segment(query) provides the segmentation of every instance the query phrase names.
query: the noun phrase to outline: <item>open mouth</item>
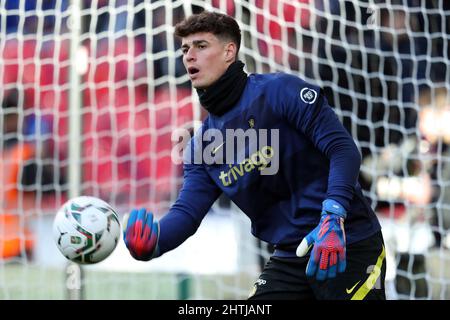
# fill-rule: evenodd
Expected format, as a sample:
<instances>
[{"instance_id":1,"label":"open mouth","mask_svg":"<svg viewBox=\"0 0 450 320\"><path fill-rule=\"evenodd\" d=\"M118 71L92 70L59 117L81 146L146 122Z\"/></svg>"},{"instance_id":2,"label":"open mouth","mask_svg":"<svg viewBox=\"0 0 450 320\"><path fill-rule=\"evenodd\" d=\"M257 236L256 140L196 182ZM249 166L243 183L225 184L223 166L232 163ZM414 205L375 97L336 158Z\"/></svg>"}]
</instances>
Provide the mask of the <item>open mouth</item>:
<instances>
[{"instance_id":1,"label":"open mouth","mask_svg":"<svg viewBox=\"0 0 450 320\"><path fill-rule=\"evenodd\" d=\"M199 69L194 67L190 67L188 68L188 72L190 75L194 75L198 73L199 71Z\"/></svg>"}]
</instances>

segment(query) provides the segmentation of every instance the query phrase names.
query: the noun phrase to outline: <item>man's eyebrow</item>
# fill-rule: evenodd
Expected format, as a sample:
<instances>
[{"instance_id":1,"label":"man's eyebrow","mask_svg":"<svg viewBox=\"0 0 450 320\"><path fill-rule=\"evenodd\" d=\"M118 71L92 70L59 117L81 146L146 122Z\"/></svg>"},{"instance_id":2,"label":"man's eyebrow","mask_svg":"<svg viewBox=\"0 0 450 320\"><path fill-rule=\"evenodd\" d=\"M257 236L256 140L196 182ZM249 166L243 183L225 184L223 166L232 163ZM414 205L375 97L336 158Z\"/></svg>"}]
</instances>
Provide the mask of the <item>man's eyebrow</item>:
<instances>
[{"instance_id":1,"label":"man's eyebrow","mask_svg":"<svg viewBox=\"0 0 450 320\"><path fill-rule=\"evenodd\" d=\"M206 43L204 44L206 44L210 43L206 40L195 40L191 43L195 46L202 44ZM189 47L189 44L186 43L181 46L183 48Z\"/></svg>"}]
</instances>

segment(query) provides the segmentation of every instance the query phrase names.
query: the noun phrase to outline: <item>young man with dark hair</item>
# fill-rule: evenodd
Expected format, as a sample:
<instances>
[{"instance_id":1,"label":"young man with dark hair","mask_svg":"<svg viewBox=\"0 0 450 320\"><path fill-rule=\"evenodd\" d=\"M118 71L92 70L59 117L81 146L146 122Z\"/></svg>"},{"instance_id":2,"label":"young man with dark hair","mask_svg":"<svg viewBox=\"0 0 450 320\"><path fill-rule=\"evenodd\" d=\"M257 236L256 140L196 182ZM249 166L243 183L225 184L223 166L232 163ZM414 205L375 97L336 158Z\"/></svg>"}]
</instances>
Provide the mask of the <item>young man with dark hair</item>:
<instances>
[{"instance_id":1,"label":"young man with dark hair","mask_svg":"<svg viewBox=\"0 0 450 320\"><path fill-rule=\"evenodd\" d=\"M184 182L178 198L169 211L159 222L145 209L133 210L124 220L124 238L126 246L135 259L147 261L177 247L196 231L209 209L223 191L251 219L253 235L274 246L275 250L257 282L249 299L384 299L385 255L381 228L375 214L364 197L357 181L361 159L355 143L339 121L319 87L294 76L282 73L248 75L243 71L244 64L237 59L241 36L238 24L232 17L217 13L203 12L188 18L176 26L175 33L182 41L183 62L202 105L209 113L202 127L191 140L185 154ZM230 130L248 132L246 143L235 146L227 135ZM262 139L260 133L271 131L270 139ZM226 140L218 138L217 132L226 135ZM211 141L211 135L216 139L206 146L204 141ZM196 161L199 153L203 161Z\"/></svg>"}]
</instances>

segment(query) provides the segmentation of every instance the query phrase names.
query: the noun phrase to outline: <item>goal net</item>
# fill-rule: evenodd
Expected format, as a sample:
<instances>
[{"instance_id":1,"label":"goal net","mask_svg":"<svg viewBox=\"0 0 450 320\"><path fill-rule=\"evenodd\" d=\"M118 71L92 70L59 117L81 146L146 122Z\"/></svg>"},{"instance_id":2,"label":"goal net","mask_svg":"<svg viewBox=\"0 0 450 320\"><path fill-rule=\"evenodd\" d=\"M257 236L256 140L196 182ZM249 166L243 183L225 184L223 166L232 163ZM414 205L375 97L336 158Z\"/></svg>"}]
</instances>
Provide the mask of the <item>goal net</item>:
<instances>
[{"instance_id":1,"label":"goal net","mask_svg":"<svg viewBox=\"0 0 450 320\"><path fill-rule=\"evenodd\" d=\"M129 0L59 1L0 0L0 127L2 131L0 145L0 299L70 299L69 290L79 290L83 299L239 299L247 297L272 249L251 236L249 219L223 196L216 202L196 233L178 248L148 263L133 261L122 241L111 256L99 264L80 268L67 262L57 249L51 236L51 226L56 210L74 193L96 196L110 203L122 216L132 208L146 207L161 218L176 198L182 182L182 167L173 160L173 134L178 129L194 130L205 116L182 64L179 40L174 38L173 26L187 16L205 9L228 13L236 18L242 30L240 57L248 72L288 72L318 84L357 143L363 158L360 182L382 224L387 252L387 295L389 299L450 299L450 148L450 106L449 31L450 7L446 1L400 0L375 1L274 0L136 1ZM69 132L73 127L80 127L79 135Z\"/></svg>"}]
</instances>

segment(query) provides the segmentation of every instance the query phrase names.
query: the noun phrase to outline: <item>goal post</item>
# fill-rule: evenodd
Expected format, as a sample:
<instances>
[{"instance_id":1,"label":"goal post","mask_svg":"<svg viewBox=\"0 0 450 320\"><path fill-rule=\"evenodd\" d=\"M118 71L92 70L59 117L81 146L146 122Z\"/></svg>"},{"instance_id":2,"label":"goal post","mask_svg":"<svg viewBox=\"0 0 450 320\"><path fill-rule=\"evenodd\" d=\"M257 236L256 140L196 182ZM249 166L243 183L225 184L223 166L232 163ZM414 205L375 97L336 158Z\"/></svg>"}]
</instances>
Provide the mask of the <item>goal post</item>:
<instances>
[{"instance_id":1,"label":"goal post","mask_svg":"<svg viewBox=\"0 0 450 320\"><path fill-rule=\"evenodd\" d=\"M83 52L80 39L82 19L81 12L83 8L81 0L71 0L70 5L68 9L70 13L68 24L70 32L69 73L69 116L68 133L69 137L68 152L68 195L69 199L81 196L82 164L81 160L82 156L82 141L78 138L82 136L82 103L81 78L83 60ZM68 300L78 300L83 299L84 287L84 280L82 267L74 262L68 261L66 271L67 279L66 284Z\"/></svg>"},{"instance_id":2,"label":"goal post","mask_svg":"<svg viewBox=\"0 0 450 320\"><path fill-rule=\"evenodd\" d=\"M54 245L50 230L55 212L67 199L80 194L96 196L110 203L121 215L136 207L146 207L161 218L176 198L182 182L182 167L172 159L173 133L182 127L193 131L205 116L182 63L179 39L174 38L174 25L185 17L206 9L226 13L235 17L243 31L239 56L248 72L288 72L318 85L357 144L362 156L360 183L382 223L387 253L388 270L386 282L388 299L450 299L450 210L449 186L450 174L448 120L450 116L449 24L450 8L446 1L396 0L333 1L315 0L184 0L166 1L104 0L18 1L0 0L0 116L2 162L0 168L0 299L38 299L67 298L66 291L82 285L84 299L246 299L270 253L271 247L251 236L249 219L224 197L217 201L195 234L177 249L147 263L134 262L121 241L108 260L81 270L69 267Z\"/></svg>"}]
</instances>

